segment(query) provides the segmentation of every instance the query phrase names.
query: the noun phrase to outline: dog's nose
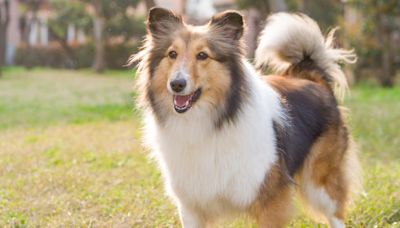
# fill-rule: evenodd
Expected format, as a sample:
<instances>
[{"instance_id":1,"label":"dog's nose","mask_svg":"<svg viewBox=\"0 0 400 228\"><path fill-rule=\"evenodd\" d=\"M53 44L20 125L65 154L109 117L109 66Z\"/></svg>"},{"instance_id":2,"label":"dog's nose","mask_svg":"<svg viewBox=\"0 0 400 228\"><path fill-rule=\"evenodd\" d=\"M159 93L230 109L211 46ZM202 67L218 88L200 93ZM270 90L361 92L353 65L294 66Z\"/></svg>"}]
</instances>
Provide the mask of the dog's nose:
<instances>
[{"instance_id":1,"label":"dog's nose","mask_svg":"<svg viewBox=\"0 0 400 228\"><path fill-rule=\"evenodd\" d=\"M186 80L184 79L176 79L172 81L171 80L170 85L171 87L174 92L180 92L185 89L186 85Z\"/></svg>"}]
</instances>

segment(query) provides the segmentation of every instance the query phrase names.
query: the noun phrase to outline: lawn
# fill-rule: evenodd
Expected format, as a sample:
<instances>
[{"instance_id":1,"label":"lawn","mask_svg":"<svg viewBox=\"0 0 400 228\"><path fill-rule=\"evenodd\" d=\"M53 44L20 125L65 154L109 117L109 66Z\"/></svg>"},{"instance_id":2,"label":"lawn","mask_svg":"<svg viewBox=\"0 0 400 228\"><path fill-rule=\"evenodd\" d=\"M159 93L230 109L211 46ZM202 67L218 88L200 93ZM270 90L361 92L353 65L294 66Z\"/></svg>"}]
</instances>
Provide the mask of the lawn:
<instances>
[{"instance_id":1,"label":"lawn","mask_svg":"<svg viewBox=\"0 0 400 228\"><path fill-rule=\"evenodd\" d=\"M133 72L107 72L103 75L97 75L87 70L79 71L40 69L29 71L18 68L6 69L4 76L0 80L0 227L178 227L179 223L174 207L164 195L160 174L153 163L146 158L147 153L140 145L140 120L133 101ZM359 196L350 210L347 225L351 227L400 227L400 87L384 89L371 85L359 85L352 89L351 95L345 102L351 111L351 120L352 132L360 148L360 153L363 169L365 195ZM310 221L300 210L289 227L309 227L318 225ZM248 227L252 225L246 218L242 218L233 223L220 225L224 227Z\"/></svg>"}]
</instances>

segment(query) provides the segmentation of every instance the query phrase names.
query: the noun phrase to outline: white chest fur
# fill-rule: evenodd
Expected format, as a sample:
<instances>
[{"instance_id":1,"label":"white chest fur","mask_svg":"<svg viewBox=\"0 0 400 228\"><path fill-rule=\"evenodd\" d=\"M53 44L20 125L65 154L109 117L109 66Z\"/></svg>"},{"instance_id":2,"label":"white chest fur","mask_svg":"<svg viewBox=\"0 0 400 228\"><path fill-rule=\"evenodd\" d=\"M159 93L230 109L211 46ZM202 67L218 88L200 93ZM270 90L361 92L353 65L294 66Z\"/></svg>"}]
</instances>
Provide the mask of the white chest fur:
<instances>
[{"instance_id":1,"label":"white chest fur","mask_svg":"<svg viewBox=\"0 0 400 228\"><path fill-rule=\"evenodd\" d=\"M165 127L158 126L151 115L146 122L147 137L148 142L153 148L154 154L162 170L168 192L173 197L180 203L211 211L217 214L223 214L232 210L237 211L243 210L253 202L264 179L266 174L277 159L272 119L279 119L279 102L277 96L273 90L265 85L258 79L252 79L253 89L249 102L245 104L237 120L232 124L226 124L222 129L216 129L210 120L212 119L207 113L201 112L202 108L194 106L188 115L177 114L169 118Z\"/></svg>"}]
</instances>

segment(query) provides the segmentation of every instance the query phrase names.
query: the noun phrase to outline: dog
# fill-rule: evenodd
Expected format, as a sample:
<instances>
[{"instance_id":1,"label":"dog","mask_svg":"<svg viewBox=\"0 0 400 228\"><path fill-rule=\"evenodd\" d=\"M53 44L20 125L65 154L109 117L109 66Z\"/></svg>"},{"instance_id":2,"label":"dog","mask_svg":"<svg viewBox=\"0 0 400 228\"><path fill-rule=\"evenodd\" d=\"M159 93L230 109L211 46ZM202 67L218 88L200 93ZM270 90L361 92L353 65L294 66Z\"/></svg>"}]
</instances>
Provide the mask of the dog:
<instances>
[{"instance_id":1,"label":"dog","mask_svg":"<svg viewBox=\"0 0 400 228\"><path fill-rule=\"evenodd\" d=\"M245 58L243 36L245 29L243 16L237 11L227 11L214 15L206 25L196 26L185 24L180 16L164 8L152 8L149 12L146 24L148 33L141 51L131 58L131 62L138 62L137 78L139 95L138 101L143 110L145 145L149 146L164 178L166 191L176 204L183 227L204 227L213 224L221 219L246 214L254 218L260 227L282 227L290 221L293 196L296 192L308 208L332 227L345 227L345 212L358 179L359 168L354 144L345 121L345 116L338 101L347 87L346 78L339 64L356 62L356 55L350 50L334 48L334 29L324 38L317 23L304 14L279 13L270 15L260 36L253 65ZM261 73L267 66L272 75L265 76Z\"/></svg>"}]
</instances>

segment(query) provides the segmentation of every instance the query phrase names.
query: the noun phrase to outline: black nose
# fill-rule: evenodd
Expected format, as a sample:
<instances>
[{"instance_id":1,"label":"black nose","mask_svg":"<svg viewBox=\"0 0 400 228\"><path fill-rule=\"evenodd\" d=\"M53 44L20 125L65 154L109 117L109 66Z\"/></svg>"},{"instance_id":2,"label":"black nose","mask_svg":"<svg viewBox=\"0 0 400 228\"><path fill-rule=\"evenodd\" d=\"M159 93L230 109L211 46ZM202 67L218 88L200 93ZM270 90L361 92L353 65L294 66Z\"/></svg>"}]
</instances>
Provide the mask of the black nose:
<instances>
[{"instance_id":1,"label":"black nose","mask_svg":"<svg viewBox=\"0 0 400 228\"><path fill-rule=\"evenodd\" d=\"M176 79L172 81L171 80L170 85L171 87L174 92L181 92L186 86L186 80L184 79Z\"/></svg>"}]
</instances>

